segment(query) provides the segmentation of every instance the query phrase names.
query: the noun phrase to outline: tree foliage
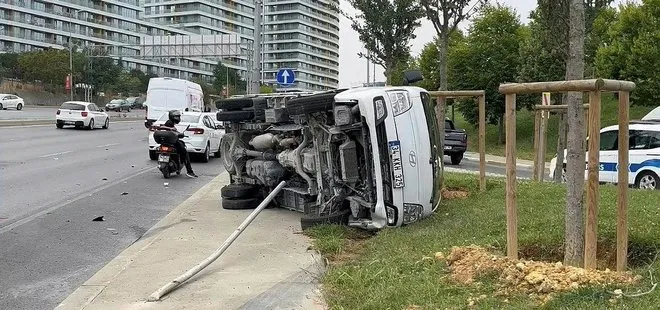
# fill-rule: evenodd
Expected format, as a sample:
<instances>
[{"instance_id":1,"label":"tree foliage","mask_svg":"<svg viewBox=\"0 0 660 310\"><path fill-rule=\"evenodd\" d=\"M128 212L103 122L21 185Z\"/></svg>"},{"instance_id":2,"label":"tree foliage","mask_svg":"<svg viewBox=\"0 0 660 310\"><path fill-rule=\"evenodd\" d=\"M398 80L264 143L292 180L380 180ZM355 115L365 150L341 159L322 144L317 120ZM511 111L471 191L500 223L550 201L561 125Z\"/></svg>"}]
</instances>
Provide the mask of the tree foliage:
<instances>
[{"instance_id":1,"label":"tree foliage","mask_svg":"<svg viewBox=\"0 0 660 310\"><path fill-rule=\"evenodd\" d=\"M418 86L422 87L428 90L436 90L440 88L441 79L440 76L440 68L438 42L437 36L433 41L427 43L422 50L417 60L416 64L422 72L424 77L424 81L418 82ZM465 39L464 35L460 29L456 29L450 36L449 43L449 53L451 54L455 47L462 43ZM453 82L456 78L453 74L452 70L449 70L448 75L448 81L450 86L454 89ZM450 54L449 60L450 63L452 58Z\"/></svg>"},{"instance_id":2,"label":"tree foliage","mask_svg":"<svg viewBox=\"0 0 660 310\"><path fill-rule=\"evenodd\" d=\"M620 10L616 19L606 31L606 42L598 49L596 62L599 75L611 78L632 81L636 83L636 88L631 94L631 100L634 104L643 105L657 105L660 100L660 44L660 0L645 0L640 4L630 3L620 6ZM610 15L598 19L596 23L603 23L607 25Z\"/></svg>"},{"instance_id":3,"label":"tree foliage","mask_svg":"<svg viewBox=\"0 0 660 310\"><path fill-rule=\"evenodd\" d=\"M485 6L469 29L469 34L465 40L455 45L450 51L450 69L453 89L470 89L477 90L482 89L486 91L486 118L488 123L501 125L503 121L504 110L504 96L498 92L498 88L501 83L514 81L516 77L516 67L521 60L518 52L520 44L524 39L525 32L515 11L511 8L498 4ZM474 99L467 99L457 106L458 109L471 124L478 124L478 106Z\"/></svg>"},{"instance_id":4,"label":"tree foliage","mask_svg":"<svg viewBox=\"0 0 660 310\"><path fill-rule=\"evenodd\" d=\"M247 82L243 80L239 73L237 69L230 68L219 62L215 68L213 72L214 79L213 82L213 87L217 93L222 93L224 87L229 86L230 95L240 94L244 94L246 92Z\"/></svg>"},{"instance_id":5,"label":"tree foliage","mask_svg":"<svg viewBox=\"0 0 660 310\"><path fill-rule=\"evenodd\" d=\"M360 53L359 57L364 57L384 68L388 83L397 82L392 79L392 74L400 62L406 62L410 55L410 49L409 42L415 38L414 31L421 25L419 19L423 16L421 8L416 0L347 0L360 13L355 16L344 14L352 23L352 28L359 34L359 39L369 52L368 54Z\"/></svg>"},{"instance_id":6,"label":"tree foliage","mask_svg":"<svg viewBox=\"0 0 660 310\"><path fill-rule=\"evenodd\" d=\"M457 28L461 22L468 19L489 1L485 0L476 0L472 6L470 6L471 0L420 0L419 3L423 7L425 15L432 23L435 29L437 36L438 66L439 84L439 89L443 90L447 90L448 82L448 60L447 62L450 36Z\"/></svg>"},{"instance_id":7,"label":"tree foliage","mask_svg":"<svg viewBox=\"0 0 660 310\"><path fill-rule=\"evenodd\" d=\"M16 53L0 53L0 78L16 78L21 79L21 73L19 65L19 61L20 54Z\"/></svg>"}]
</instances>

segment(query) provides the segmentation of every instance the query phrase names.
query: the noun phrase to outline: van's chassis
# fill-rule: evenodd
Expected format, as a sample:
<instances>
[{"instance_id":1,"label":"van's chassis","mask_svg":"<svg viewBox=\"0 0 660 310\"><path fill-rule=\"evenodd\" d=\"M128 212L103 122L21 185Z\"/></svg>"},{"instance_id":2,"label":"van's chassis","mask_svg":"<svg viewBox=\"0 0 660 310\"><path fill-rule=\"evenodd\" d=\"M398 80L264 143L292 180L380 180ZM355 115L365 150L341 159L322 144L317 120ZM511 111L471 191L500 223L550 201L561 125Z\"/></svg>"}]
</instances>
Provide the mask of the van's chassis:
<instances>
[{"instance_id":1,"label":"van's chassis","mask_svg":"<svg viewBox=\"0 0 660 310\"><path fill-rule=\"evenodd\" d=\"M226 133L221 142L222 161L231 178L231 183L222 189L222 203L224 209L247 209L256 207L264 196L284 179L287 183L273 203L277 206L305 213L301 218L302 229L323 223L348 224L365 228L376 200L374 171L371 163L372 149L365 120L360 114L357 102L334 102L334 96L342 90L308 95L282 94L281 96L221 99L216 101L218 121L225 122ZM342 115L341 126L335 120L335 114ZM387 176L390 171L381 171Z\"/></svg>"}]
</instances>

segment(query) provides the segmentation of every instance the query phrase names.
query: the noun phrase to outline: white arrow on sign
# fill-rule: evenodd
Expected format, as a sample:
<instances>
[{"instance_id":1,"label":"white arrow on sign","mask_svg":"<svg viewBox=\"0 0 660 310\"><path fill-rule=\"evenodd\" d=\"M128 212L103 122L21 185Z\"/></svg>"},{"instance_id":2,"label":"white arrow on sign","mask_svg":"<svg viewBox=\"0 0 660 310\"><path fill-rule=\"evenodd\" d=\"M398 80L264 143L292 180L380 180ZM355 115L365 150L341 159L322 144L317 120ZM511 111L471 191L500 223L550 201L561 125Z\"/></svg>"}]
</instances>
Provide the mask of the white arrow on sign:
<instances>
[{"instance_id":1,"label":"white arrow on sign","mask_svg":"<svg viewBox=\"0 0 660 310\"><path fill-rule=\"evenodd\" d=\"M284 82L284 84L289 84L288 82L289 74L287 70L286 70L284 71L283 71L282 75Z\"/></svg>"}]
</instances>

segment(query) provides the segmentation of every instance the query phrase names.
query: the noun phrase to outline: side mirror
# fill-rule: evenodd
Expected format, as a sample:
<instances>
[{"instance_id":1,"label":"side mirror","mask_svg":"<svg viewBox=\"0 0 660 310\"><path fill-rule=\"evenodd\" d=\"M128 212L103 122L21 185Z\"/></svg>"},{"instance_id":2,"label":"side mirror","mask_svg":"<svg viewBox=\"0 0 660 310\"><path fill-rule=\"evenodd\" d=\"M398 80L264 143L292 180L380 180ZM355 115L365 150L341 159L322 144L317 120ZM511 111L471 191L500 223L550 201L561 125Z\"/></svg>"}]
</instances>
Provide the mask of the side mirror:
<instances>
[{"instance_id":1,"label":"side mirror","mask_svg":"<svg viewBox=\"0 0 660 310\"><path fill-rule=\"evenodd\" d=\"M424 79L421 71L417 70L412 70L414 71L408 71L404 72L403 83L404 85L408 85L416 82L421 81Z\"/></svg>"}]
</instances>

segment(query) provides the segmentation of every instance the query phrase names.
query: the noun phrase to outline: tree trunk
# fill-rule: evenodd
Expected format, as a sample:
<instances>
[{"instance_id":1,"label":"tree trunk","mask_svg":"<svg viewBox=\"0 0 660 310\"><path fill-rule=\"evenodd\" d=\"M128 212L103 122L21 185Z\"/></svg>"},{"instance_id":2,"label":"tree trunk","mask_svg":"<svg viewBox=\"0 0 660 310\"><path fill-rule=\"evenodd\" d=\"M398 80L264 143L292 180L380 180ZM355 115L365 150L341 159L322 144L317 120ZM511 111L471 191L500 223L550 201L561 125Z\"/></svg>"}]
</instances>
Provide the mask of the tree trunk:
<instances>
[{"instance_id":1,"label":"tree trunk","mask_svg":"<svg viewBox=\"0 0 660 310\"><path fill-rule=\"evenodd\" d=\"M558 183L562 182L564 157L564 151L566 148L566 115L563 113L559 114L558 127L557 155L557 159L556 164L554 168L555 169L555 173L553 177L554 182Z\"/></svg>"},{"instance_id":2,"label":"tree trunk","mask_svg":"<svg viewBox=\"0 0 660 310\"><path fill-rule=\"evenodd\" d=\"M447 61L448 57L449 33L443 33L438 40L439 64L439 69L440 85L439 90L448 90L448 65Z\"/></svg>"},{"instance_id":3,"label":"tree trunk","mask_svg":"<svg viewBox=\"0 0 660 310\"><path fill-rule=\"evenodd\" d=\"M569 92L567 98L568 109L567 113L568 133L567 143L568 147L567 154L567 192L565 226L565 247L564 264L574 266L582 266L584 258L584 216L583 201L585 164L584 131L582 99L582 92ZM569 15L569 43L568 58L566 64L566 80L584 79L584 37L585 21L583 0L570 0Z\"/></svg>"}]
</instances>

